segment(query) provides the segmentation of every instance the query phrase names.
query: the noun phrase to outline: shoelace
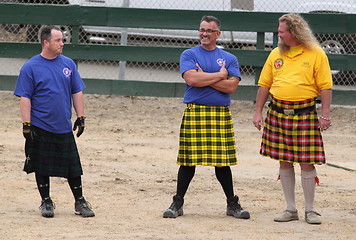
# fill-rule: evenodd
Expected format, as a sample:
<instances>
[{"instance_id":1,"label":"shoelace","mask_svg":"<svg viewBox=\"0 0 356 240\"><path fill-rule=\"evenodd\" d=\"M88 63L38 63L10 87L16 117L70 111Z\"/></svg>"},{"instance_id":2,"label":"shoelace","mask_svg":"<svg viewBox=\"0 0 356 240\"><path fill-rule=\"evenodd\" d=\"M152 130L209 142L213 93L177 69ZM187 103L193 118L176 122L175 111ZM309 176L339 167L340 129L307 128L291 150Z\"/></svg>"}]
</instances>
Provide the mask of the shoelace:
<instances>
[{"instance_id":1,"label":"shoelace","mask_svg":"<svg viewBox=\"0 0 356 240\"><path fill-rule=\"evenodd\" d=\"M82 208L91 210L91 204L88 202L86 201L79 204L83 207Z\"/></svg>"},{"instance_id":2,"label":"shoelace","mask_svg":"<svg viewBox=\"0 0 356 240\"><path fill-rule=\"evenodd\" d=\"M56 207L54 202L53 201L51 202L46 202L42 203L40 207L38 208L41 210L43 209L50 210L50 209L52 206L54 210Z\"/></svg>"},{"instance_id":3,"label":"shoelace","mask_svg":"<svg viewBox=\"0 0 356 240\"><path fill-rule=\"evenodd\" d=\"M305 213L308 214L313 214L313 213L319 216L320 216L322 215L317 212L313 211L309 211Z\"/></svg>"}]
</instances>

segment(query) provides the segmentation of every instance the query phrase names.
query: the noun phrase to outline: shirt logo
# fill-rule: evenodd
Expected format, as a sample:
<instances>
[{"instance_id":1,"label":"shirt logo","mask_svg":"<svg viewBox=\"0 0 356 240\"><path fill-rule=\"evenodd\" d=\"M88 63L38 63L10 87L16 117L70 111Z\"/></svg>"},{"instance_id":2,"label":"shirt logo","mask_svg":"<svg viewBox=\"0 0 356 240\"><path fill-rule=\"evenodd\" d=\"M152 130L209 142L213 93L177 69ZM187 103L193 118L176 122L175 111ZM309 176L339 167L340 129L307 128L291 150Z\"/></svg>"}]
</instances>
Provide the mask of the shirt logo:
<instances>
[{"instance_id":1,"label":"shirt logo","mask_svg":"<svg viewBox=\"0 0 356 240\"><path fill-rule=\"evenodd\" d=\"M277 70L278 69L282 67L283 65L283 59L280 58L276 60L275 59L274 66Z\"/></svg>"},{"instance_id":2,"label":"shirt logo","mask_svg":"<svg viewBox=\"0 0 356 240\"><path fill-rule=\"evenodd\" d=\"M220 58L218 59L217 60L217 64L221 67L223 65L224 61L225 60Z\"/></svg>"},{"instance_id":3,"label":"shirt logo","mask_svg":"<svg viewBox=\"0 0 356 240\"><path fill-rule=\"evenodd\" d=\"M69 77L71 74L72 72L73 71L67 68L64 68L63 70L63 74L67 77Z\"/></svg>"},{"instance_id":4,"label":"shirt logo","mask_svg":"<svg viewBox=\"0 0 356 240\"><path fill-rule=\"evenodd\" d=\"M303 62L301 66L304 67L309 67L310 66L309 62Z\"/></svg>"}]
</instances>

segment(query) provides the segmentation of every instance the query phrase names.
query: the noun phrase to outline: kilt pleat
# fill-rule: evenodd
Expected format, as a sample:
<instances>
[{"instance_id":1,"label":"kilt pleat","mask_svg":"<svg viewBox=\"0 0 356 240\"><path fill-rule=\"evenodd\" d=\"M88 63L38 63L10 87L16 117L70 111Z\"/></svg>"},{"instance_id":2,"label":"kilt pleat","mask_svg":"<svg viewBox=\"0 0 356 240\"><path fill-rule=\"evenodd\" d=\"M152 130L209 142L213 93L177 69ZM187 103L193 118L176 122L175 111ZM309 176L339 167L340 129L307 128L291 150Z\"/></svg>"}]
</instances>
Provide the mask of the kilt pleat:
<instances>
[{"instance_id":1,"label":"kilt pleat","mask_svg":"<svg viewBox=\"0 0 356 240\"><path fill-rule=\"evenodd\" d=\"M237 164L235 139L232 119L230 109L226 106L205 106L193 104L188 104L184 112L180 132L179 149L177 161L177 165L188 166L202 165L211 166L229 166Z\"/></svg>"},{"instance_id":2,"label":"kilt pleat","mask_svg":"<svg viewBox=\"0 0 356 240\"><path fill-rule=\"evenodd\" d=\"M30 173L34 172L46 176L50 176L70 178L79 176L83 174L82 168L79 155L73 134L72 132L61 134L52 133L36 127L32 126L36 134L35 140L32 142L26 140L25 147L26 159L24 169L25 172Z\"/></svg>"},{"instance_id":3,"label":"kilt pleat","mask_svg":"<svg viewBox=\"0 0 356 240\"><path fill-rule=\"evenodd\" d=\"M317 111L315 110L305 114L297 115L286 115L282 113L279 113L269 108L267 112L267 117L264 124L260 154L281 161L294 163L317 164L326 164L325 155L322 137L320 132ZM315 99L310 99L303 101L286 101L278 100L272 97L272 103L280 108L289 109L299 109L315 105Z\"/></svg>"}]
</instances>

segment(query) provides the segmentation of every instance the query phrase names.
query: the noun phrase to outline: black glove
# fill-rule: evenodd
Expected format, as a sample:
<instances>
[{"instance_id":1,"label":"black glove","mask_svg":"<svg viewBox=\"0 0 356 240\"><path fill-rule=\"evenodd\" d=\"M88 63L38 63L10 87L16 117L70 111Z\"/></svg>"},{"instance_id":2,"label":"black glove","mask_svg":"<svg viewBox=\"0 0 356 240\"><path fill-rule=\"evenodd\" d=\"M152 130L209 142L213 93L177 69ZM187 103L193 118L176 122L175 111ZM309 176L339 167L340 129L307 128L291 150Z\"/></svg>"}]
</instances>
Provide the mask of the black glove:
<instances>
[{"instance_id":1,"label":"black glove","mask_svg":"<svg viewBox=\"0 0 356 240\"><path fill-rule=\"evenodd\" d=\"M23 122L23 136L24 136L26 140L30 141L34 141L35 137L35 133L31 127L31 123L29 122Z\"/></svg>"},{"instance_id":2,"label":"black glove","mask_svg":"<svg viewBox=\"0 0 356 240\"><path fill-rule=\"evenodd\" d=\"M78 137L83 133L85 126L85 117L83 116L79 116L76 120L73 127L73 131L75 131L77 128L78 127L77 137Z\"/></svg>"}]
</instances>

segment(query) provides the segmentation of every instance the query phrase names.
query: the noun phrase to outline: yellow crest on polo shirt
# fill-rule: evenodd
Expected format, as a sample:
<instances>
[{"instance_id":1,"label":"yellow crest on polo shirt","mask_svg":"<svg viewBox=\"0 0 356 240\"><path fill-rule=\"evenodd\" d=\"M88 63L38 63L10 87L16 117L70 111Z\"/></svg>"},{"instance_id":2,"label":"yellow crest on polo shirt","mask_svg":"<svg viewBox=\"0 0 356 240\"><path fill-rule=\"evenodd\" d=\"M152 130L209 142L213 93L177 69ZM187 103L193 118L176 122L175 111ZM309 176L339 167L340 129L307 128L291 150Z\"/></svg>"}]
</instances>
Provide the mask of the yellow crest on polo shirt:
<instances>
[{"instance_id":1,"label":"yellow crest on polo shirt","mask_svg":"<svg viewBox=\"0 0 356 240\"><path fill-rule=\"evenodd\" d=\"M281 58L277 59L276 59L274 63L275 70L276 69L278 69L282 67L283 65L283 59Z\"/></svg>"}]
</instances>

